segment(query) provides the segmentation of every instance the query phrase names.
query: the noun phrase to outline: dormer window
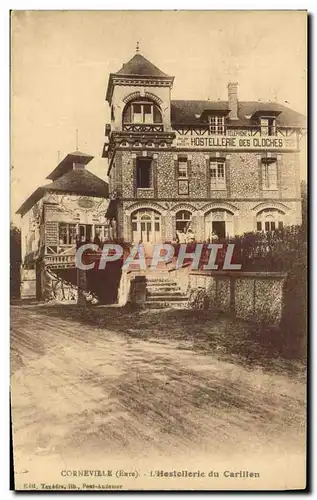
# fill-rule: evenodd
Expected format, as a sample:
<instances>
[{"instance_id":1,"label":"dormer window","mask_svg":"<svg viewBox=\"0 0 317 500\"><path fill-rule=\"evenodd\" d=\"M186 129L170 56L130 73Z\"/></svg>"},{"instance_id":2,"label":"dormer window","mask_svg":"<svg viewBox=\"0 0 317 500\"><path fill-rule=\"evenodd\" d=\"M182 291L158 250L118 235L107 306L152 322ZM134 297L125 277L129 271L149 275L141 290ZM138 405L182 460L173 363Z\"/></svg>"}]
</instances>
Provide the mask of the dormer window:
<instances>
[{"instance_id":1,"label":"dormer window","mask_svg":"<svg viewBox=\"0 0 317 500\"><path fill-rule=\"evenodd\" d=\"M220 116L212 115L213 116L208 116L209 128L210 135L211 134L220 135L224 135L224 116Z\"/></svg>"},{"instance_id":2,"label":"dormer window","mask_svg":"<svg viewBox=\"0 0 317 500\"><path fill-rule=\"evenodd\" d=\"M264 136L275 136L276 134L276 121L275 117L261 117L260 119L261 135Z\"/></svg>"},{"instance_id":3,"label":"dormer window","mask_svg":"<svg viewBox=\"0 0 317 500\"><path fill-rule=\"evenodd\" d=\"M123 113L123 124L162 124L162 115L158 105L149 100L139 100L128 104L125 109Z\"/></svg>"}]
</instances>

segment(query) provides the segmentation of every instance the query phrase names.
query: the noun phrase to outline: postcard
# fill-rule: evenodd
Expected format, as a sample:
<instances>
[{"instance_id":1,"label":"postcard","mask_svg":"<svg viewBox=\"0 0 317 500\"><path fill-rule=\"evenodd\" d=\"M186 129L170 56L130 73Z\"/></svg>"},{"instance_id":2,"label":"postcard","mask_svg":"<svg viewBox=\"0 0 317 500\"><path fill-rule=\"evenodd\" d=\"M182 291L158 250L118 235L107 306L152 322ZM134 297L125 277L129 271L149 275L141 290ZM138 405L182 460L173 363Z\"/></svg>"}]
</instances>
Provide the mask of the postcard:
<instances>
[{"instance_id":1,"label":"postcard","mask_svg":"<svg viewBox=\"0 0 317 500\"><path fill-rule=\"evenodd\" d=\"M10 395L14 489L18 491L249 490L302 490L306 488L307 218L307 11L17 11L11 11L11 286Z\"/></svg>"}]
</instances>

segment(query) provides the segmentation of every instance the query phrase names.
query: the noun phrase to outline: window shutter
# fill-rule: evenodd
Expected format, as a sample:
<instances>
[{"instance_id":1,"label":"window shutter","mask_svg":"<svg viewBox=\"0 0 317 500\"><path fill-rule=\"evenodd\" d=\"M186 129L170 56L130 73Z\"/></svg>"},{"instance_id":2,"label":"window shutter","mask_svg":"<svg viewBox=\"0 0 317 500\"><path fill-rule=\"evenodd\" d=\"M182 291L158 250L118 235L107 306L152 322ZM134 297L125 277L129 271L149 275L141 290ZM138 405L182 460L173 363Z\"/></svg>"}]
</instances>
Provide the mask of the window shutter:
<instances>
[{"instance_id":1,"label":"window shutter","mask_svg":"<svg viewBox=\"0 0 317 500\"><path fill-rule=\"evenodd\" d=\"M178 161L176 158L174 161L174 169L175 179L177 183L178 181Z\"/></svg>"}]
</instances>

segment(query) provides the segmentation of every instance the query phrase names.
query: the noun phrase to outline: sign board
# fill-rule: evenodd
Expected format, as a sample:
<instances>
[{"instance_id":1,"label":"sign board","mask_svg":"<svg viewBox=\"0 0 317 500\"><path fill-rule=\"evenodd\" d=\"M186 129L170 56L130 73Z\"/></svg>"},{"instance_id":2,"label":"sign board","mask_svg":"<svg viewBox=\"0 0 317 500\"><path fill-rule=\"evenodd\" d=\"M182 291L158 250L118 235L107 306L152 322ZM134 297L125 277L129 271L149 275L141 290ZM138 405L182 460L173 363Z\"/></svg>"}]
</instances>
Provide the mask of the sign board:
<instances>
[{"instance_id":1,"label":"sign board","mask_svg":"<svg viewBox=\"0 0 317 500\"><path fill-rule=\"evenodd\" d=\"M177 134L174 143L175 147L180 149L184 148L193 149L218 149L257 150L294 150L298 149L297 139L296 134L290 137L276 136L234 136L207 135L201 136L186 135Z\"/></svg>"}]
</instances>

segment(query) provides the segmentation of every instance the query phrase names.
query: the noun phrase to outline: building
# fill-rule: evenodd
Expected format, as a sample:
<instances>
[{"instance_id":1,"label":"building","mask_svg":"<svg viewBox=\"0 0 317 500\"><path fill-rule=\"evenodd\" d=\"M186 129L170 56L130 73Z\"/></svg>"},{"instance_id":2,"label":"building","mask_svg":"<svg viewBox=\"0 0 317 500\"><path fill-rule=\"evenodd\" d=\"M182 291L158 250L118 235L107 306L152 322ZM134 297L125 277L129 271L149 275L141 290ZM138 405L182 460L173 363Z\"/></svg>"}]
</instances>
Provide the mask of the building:
<instances>
[{"instance_id":1,"label":"building","mask_svg":"<svg viewBox=\"0 0 317 500\"><path fill-rule=\"evenodd\" d=\"M76 151L67 155L47 177L52 182L37 189L26 199L17 212L22 218L21 236L22 240L22 297L36 297L40 299L77 299L77 280L75 264L76 244L80 241L102 241L110 239L113 235L105 216L108 203L108 184L104 181L91 173L85 167L94 158L89 155Z\"/></svg>"},{"instance_id":2,"label":"building","mask_svg":"<svg viewBox=\"0 0 317 500\"><path fill-rule=\"evenodd\" d=\"M111 200L107 212L107 219L116 221L118 239L135 242L169 242L191 231L197 241L208 241L214 234L221 238L251 231L270 231L280 226L301 224L300 162L300 138L305 132L305 118L300 114L277 102L239 101L237 83L228 83L228 99L224 101L198 101L172 100L171 95L174 80L137 52L120 70L109 75L106 98L111 110L111 123L106 126L106 141L102 155L108 158L108 173Z\"/></svg>"}]
</instances>

